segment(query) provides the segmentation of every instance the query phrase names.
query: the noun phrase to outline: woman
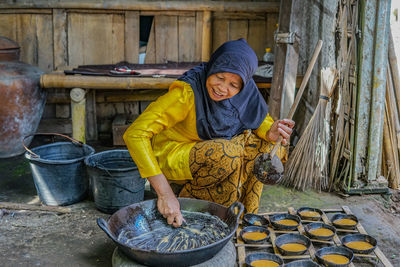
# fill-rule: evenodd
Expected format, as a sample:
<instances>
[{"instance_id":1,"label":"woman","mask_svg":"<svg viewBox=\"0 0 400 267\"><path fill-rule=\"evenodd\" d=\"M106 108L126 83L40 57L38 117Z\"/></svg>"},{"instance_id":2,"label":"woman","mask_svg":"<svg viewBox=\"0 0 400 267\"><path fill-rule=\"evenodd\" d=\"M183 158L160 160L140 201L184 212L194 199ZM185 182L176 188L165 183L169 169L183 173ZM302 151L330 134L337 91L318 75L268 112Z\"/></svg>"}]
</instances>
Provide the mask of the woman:
<instances>
[{"instance_id":1,"label":"woman","mask_svg":"<svg viewBox=\"0 0 400 267\"><path fill-rule=\"evenodd\" d=\"M263 185L255 178L252 171L255 159L263 153L269 152L273 143L282 135L285 144L290 135L295 122L288 120L282 120L274 122L268 114L268 108L252 77L256 70L258 63L256 55L244 39L226 42L214 52L208 63L203 63L187 72L170 86L168 93L160 97L145 110L125 132L124 140L133 159L137 165L141 176L148 179L158 196L158 210L166 218L168 223L176 227L180 226L183 220L178 201L168 182L183 184L183 189L179 192L179 197L189 197L207 200L228 206L236 201L243 202L246 212L257 212Z\"/></svg>"}]
</instances>

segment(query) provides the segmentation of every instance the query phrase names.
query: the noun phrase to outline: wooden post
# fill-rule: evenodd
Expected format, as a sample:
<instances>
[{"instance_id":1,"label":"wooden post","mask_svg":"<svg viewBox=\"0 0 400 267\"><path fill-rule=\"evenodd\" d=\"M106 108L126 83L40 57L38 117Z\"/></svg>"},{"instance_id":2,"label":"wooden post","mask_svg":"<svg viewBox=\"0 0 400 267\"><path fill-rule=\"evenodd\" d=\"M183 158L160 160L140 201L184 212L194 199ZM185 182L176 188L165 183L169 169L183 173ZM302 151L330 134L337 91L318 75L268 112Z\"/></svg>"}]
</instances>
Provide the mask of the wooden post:
<instances>
[{"instance_id":1,"label":"wooden post","mask_svg":"<svg viewBox=\"0 0 400 267\"><path fill-rule=\"evenodd\" d=\"M202 23L203 21L202 28L202 55L201 57L202 61L208 61L210 57L211 53L211 11L204 11L203 14L203 18Z\"/></svg>"},{"instance_id":2,"label":"wooden post","mask_svg":"<svg viewBox=\"0 0 400 267\"><path fill-rule=\"evenodd\" d=\"M86 118L86 139L89 141L98 139L97 125L96 100L96 91L92 89L88 91L87 95Z\"/></svg>"},{"instance_id":3,"label":"wooden post","mask_svg":"<svg viewBox=\"0 0 400 267\"><path fill-rule=\"evenodd\" d=\"M268 100L269 108L269 115L275 120L286 115L294 100L295 93L295 87L297 72L299 52L299 45L298 34L295 33L299 31L298 25L301 25L300 20L300 14L298 6L298 0L281 0L279 19L279 26L278 33L288 34L292 33L296 35L294 43L288 43L284 42L275 43L275 52L274 71L272 83L272 88L269 101ZM286 110L286 113L281 114L284 110Z\"/></svg>"},{"instance_id":4,"label":"wooden post","mask_svg":"<svg viewBox=\"0 0 400 267\"><path fill-rule=\"evenodd\" d=\"M80 88L75 88L70 91L71 103L72 125L73 134L72 135L73 138L82 142L85 143L85 113L86 99L85 97L86 91Z\"/></svg>"}]
</instances>

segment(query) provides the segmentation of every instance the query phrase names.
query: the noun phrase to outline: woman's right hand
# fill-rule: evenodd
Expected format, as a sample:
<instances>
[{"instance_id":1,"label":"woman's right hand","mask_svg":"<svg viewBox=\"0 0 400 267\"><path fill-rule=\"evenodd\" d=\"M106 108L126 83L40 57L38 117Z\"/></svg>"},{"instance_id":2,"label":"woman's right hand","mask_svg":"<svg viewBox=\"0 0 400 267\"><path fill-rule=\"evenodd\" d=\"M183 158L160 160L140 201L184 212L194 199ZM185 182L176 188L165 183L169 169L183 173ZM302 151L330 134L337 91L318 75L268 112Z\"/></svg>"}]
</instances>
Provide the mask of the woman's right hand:
<instances>
[{"instance_id":1,"label":"woman's right hand","mask_svg":"<svg viewBox=\"0 0 400 267\"><path fill-rule=\"evenodd\" d=\"M148 178L149 182L155 190L158 196L157 205L159 211L163 216L163 217L167 219L168 224L172 224L175 227L180 227L183 221L183 217L180 210L180 205L178 200L172 190L165 176L162 173Z\"/></svg>"},{"instance_id":2,"label":"woman's right hand","mask_svg":"<svg viewBox=\"0 0 400 267\"><path fill-rule=\"evenodd\" d=\"M173 193L171 194L163 195L159 195L158 198L157 204L159 212L167 219L167 224L171 224L175 227L179 227L182 225L183 217L180 211L180 205L178 200L174 194Z\"/></svg>"}]
</instances>

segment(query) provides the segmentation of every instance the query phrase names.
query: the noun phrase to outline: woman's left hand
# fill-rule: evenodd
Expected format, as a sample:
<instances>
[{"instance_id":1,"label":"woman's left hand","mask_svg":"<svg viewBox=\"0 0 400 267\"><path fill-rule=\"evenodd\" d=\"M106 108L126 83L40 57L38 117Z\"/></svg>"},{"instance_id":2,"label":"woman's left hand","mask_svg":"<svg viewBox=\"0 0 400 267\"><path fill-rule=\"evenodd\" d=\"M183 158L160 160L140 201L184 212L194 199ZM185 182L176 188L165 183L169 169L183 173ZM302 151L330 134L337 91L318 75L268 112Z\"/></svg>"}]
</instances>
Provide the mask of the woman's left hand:
<instances>
[{"instance_id":1,"label":"woman's left hand","mask_svg":"<svg viewBox=\"0 0 400 267\"><path fill-rule=\"evenodd\" d=\"M274 122L269 130L266 134L266 138L270 141L275 142L278 140L279 136L282 136L282 144L286 145L293 131L293 127L295 126L295 122L292 120L286 119L282 119L284 120L278 120Z\"/></svg>"}]
</instances>

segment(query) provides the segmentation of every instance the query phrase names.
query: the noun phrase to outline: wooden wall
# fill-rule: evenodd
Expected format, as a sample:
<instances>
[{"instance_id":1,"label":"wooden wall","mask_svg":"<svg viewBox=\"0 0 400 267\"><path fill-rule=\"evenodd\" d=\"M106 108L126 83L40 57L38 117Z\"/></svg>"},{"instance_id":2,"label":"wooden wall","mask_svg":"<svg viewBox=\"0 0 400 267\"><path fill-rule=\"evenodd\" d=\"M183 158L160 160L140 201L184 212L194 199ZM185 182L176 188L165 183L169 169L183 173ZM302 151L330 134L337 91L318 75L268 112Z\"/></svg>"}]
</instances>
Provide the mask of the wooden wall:
<instances>
[{"instance_id":1,"label":"wooden wall","mask_svg":"<svg viewBox=\"0 0 400 267\"><path fill-rule=\"evenodd\" d=\"M75 67L84 64L110 64L125 60L134 63L138 63L139 45L139 16L154 16L147 50L146 63L162 63L168 60L182 62L201 60L202 30L202 11L120 11L98 10L32 9L0 9L0 35L8 37L19 43L21 47L21 60L39 67L46 71ZM273 36L278 18L278 13L234 13L212 12L212 52L225 41L241 38L245 38L256 52L261 60L265 47L273 47Z\"/></svg>"},{"instance_id":2,"label":"wooden wall","mask_svg":"<svg viewBox=\"0 0 400 267\"><path fill-rule=\"evenodd\" d=\"M58 70L70 69L79 65L116 63L124 60L133 63L137 63L139 56L139 30L140 16L154 16L153 22L147 47L145 63L163 63L167 61L202 61L202 43L203 11L161 11L78 9L47 8L43 9L2 9L0 11L0 35L8 37L16 41L21 47L21 60L39 67L46 72ZM246 38L261 60L266 47L273 47L273 35L279 15L275 12L246 13L234 12L212 12L211 42L213 51L225 41L241 38ZM138 105L133 103L97 103L97 120L100 131L107 131L110 118L119 112L126 112L134 114L139 112ZM54 90L50 92L43 118L55 117L64 119L69 116L69 90Z\"/></svg>"}]
</instances>

